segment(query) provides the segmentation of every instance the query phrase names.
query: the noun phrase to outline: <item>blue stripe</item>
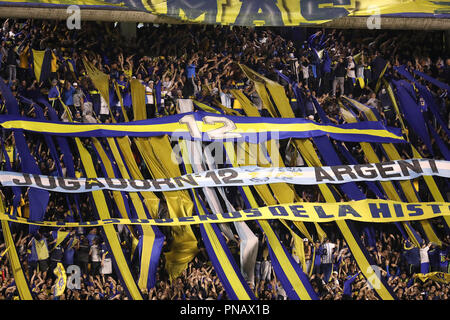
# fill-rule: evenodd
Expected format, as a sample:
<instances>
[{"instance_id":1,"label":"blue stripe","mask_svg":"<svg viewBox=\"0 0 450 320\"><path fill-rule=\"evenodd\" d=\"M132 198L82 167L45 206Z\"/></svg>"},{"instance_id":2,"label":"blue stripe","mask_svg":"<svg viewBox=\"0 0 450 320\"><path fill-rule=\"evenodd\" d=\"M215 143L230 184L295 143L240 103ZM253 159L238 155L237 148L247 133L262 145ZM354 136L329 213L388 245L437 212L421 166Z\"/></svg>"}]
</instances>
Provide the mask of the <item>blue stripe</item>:
<instances>
[{"instance_id":1,"label":"blue stripe","mask_svg":"<svg viewBox=\"0 0 450 320\"><path fill-rule=\"evenodd\" d=\"M200 229L205 248L212 263L215 271L221 282L228 296L232 300L239 300L231 285L224 271L223 270L211 244L208 236L203 225L200 225ZM217 233L216 228L214 230L218 238L223 237ZM214 229L215 224L211 224Z\"/></svg>"},{"instance_id":2,"label":"blue stripe","mask_svg":"<svg viewBox=\"0 0 450 320\"><path fill-rule=\"evenodd\" d=\"M200 225L200 228L206 249L216 272L230 299L234 300L238 300L237 296L228 280L227 276L223 270L219 261L210 242L206 232L203 225ZM220 243L223 249L235 272L247 293L252 300L255 300L256 298L243 277L229 249L221 232L216 224L210 224ZM199 197L198 199L203 208L205 212L207 212L206 208L201 199Z\"/></svg>"},{"instance_id":3,"label":"blue stripe","mask_svg":"<svg viewBox=\"0 0 450 320\"><path fill-rule=\"evenodd\" d=\"M155 237L152 249L151 257L150 258L149 275L147 284L147 288L152 288L155 286L156 282L156 274L163 246L165 239L165 237L162 233L156 226L152 226L153 232L155 233Z\"/></svg>"},{"instance_id":4,"label":"blue stripe","mask_svg":"<svg viewBox=\"0 0 450 320\"><path fill-rule=\"evenodd\" d=\"M208 236L203 225L204 224L199 225L203 241L208 255L213 265L214 269L222 284L228 296L233 300L237 300L238 298L231 285L217 258ZM252 300L256 300L256 298L243 277L236 264L233 258L229 252L229 249L224 240L222 234L215 224L211 224L211 225L225 252L238 277L240 280L249 296ZM208 212L203 202L198 195L198 190L188 189L192 199L196 196L205 213ZM199 209L197 205L197 201L193 201L195 213L199 214ZM182 171L186 174L184 161L181 165Z\"/></svg>"},{"instance_id":5,"label":"blue stripe","mask_svg":"<svg viewBox=\"0 0 450 320\"><path fill-rule=\"evenodd\" d=\"M32 157L22 130L13 130L15 142L21 161L22 173L41 174L41 172L33 157ZM44 217L49 199L49 191L40 190L35 188L30 188L28 196L30 203L30 219L37 221L42 221ZM12 94L10 90L6 85L3 78L0 77L0 90L6 102L8 113L18 115L19 113L18 102ZM33 234L38 231L39 226L31 225L29 227L29 232Z\"/></svg>"},{"instance_id":6,"label":"blue stripe","mask_svg":"<svg viewBox=\"0 0 450 320\"><path fill-rule=\"evenodd\" d=\"M270 256L274 270L276 274L277 278L280 282L288 297L292 300L300 300L300 298L294 289L286 274L285 273L283 268L279 262L277 257L275 253L271 247L269 242L267 242L268 247ZM309 279L306 275L302 270L298 264L287 251L284 245L280 243L283 250L293 268L296 272L311 299L314 300L320 300L309 281ZM279 241L278 237L275 233L278 242Z\"/></svg>"},{"instance_id":7,"label":"blue stripe","mask_svg":"<svg viewBox=\"0 0 450 320\"><path fill-rule=\"evenodd\" d=\"M74 164L73 160L73 156L66 138L62 137L56 136L56 141L58 145L63 156L62 160L67 170L67 177L71 177L75 178L76 177ZM57 113L44 97L37 92L31 93L31 94L35 100L39 103L43 104L47 108L49 117L53 121L59 121ZM77 212L81 212L79 204L79 196L75 194L74 197L75 203L77 210ZM79 215L81 223L84 219Z\"/></svg>"},{"instance_id":8,"label":"blue stripe","mask_svg":"<svg viewBox=\"0 0 450 320\"><path fill-rule=\"evenodd\" d=\"M267 242L268 247L273 267L277 277L280 281L280 282L288 297L293 300L300 300L300 298L296 292L293 288L290 281L284 272L283 268L279 262L277 257L270 246L269 242ZM317 295L311 285L307 276L303 272L297 263L287 251L282 243L280 241L280 246L282 247L292 266L296 272L312 300L317 300L319 299ZM242 187L238 187L243 198L246 208L251 208L250 203ZM258 224L263 232L263 230L259 223ZM278 237L275 232L275 235L279 241Z\"/></svg>"}]
</instances>

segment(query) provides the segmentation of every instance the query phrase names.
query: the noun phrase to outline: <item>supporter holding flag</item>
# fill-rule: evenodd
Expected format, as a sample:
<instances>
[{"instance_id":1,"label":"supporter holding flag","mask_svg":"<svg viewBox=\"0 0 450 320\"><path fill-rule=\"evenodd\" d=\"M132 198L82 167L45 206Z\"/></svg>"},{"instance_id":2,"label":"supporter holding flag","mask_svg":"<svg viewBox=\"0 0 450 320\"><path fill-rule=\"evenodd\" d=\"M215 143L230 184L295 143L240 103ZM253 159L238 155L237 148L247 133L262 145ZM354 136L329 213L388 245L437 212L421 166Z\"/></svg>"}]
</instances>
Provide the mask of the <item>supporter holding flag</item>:
<instances>
[{"instance_id":1,"label":"supporter holding flag","mask_svg":"<svg viewBox=\"0 0 450 320\"><path fill-rule=\"evenodd\" d=\"M421 264L420 269L420 273L426 274L427 273L430 271L430 266L429 253L428 255L429 250L432 245L432 243L431 242L427 244L424 240L420 249L420 262Z\"/></svg>"},{"instance_id":2,"label":"supporter holding flag","mask_svg":"<svg viewBox=\"0 0 450 320\"><path fill-rule=\"evenodd\" d=\"M420 266L421 260L420 249L412 244L409 240L404 240L403 253L407 266L408 276L413 276L411 275L420 271Z\"/></svg>"}]
</instances>

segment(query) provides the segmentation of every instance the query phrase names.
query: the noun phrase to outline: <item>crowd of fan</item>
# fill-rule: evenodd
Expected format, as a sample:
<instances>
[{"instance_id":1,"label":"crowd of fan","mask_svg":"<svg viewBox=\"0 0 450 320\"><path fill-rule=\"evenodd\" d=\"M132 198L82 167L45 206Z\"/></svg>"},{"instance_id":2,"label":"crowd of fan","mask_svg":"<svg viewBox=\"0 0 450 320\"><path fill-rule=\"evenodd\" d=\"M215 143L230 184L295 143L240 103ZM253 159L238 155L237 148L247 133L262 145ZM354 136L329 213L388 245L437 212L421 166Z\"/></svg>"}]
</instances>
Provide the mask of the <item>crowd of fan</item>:
<instances>
[{"instance_id":1,"label":"crowd of fan","mask_svg":"<svg viewBox=\"0 0 450 320\"><path fill-rule=\"evenodd\" d=\"M38 92L45 95L63 121L67 121L67 112L57 98L59 94L75 121L111 123L113 115L119 122L124 119L116 93L110 95L110 110L86 73L82 58L86 58L119 84L124 106L129 118L133 118L130 79L138 79L145 86L147 114L149 118L177 113L177 99L193 98L208 105L220 105L240 110L231 93L231 89L243 90L263 116L267 114L252 82L246 78L238 64L244 64L259 73L284 85L295 115L320 121L311 98L316 97L330 119L337 123L342 122L336 98L344 94L376 108L389 125L398 126L393 107L384 89L377 94L367 85L377 80L373 75L381 72L377 58L382 57L389 62L386 76L399 77L392 67L402 65L422 71L446 83L450 83L450 60L443 56L442 33L405 31L391 32L361 30L343 31L310 29L301 41L290 37L289 32L276 29L187 25L167 26L145 25L137 30L136 38L127 39L110 23L84 23L81 30L66 30L64 22L27 20L19 21L7 19L0 31L0 73L18 99L21 115L36 118L35 107L25 102ZM53 299L54 269L59 261L66 267L78 264L83 277L78 288L66 290L58 299L83 300L128 299L116 275L100 229L69 229L70 235L57 246L50 230L42 227L36 235L28 234L28 225L13 225L14 239L21 263L35 298L42 300ZM398 231L376 227L373 244L364 232L361 239L387 282L401 300L448 300L449 285L430 280L423 282L414 275L434 271L448 272L450 237L443 232L443 246L424 242L421 249L403 241ZM311 243L305 238L305 265L301 265L321 299L377 299L371 283L362 276L340 233L329 224L327 232L331 238ZM227 295L203 249L177 280L170 281L164 269L164 258L162 254L155 287L143 293L144 298L152 300L173 299L227 299ZM272 267L265 238L253 224L249 223L260 239L254 281L250 286L260 300L288 299ZM79 194L79 211L72 195L51 194L45 220L64 221L70 214L76 220L90 221L96 218L87 194ZM29 146L43 175L57 175L57 167L48 147L38 134L25 133ZM31 49L38 50L51 49L53 55L50 79L39 84L29 66ZM0 299L14 299L19 295L5 254L1 261L2 277ZM439 105L442 117L449 120L449 110L446 92L436 87L428 85ZM290 233L273 221L280 240L300 264ZM133 245L126 228L119 226L118 231L126 256L133 257ZM305 201L319 199L317 188L312 186L301 190ZM13 136L3 129L3 141L6 150L14 144ZM7 207L11 206L13 196L9 188L2 188ZM294 98L293 86L299 86L303 98L301 106ZM24 193L19 213L27 217L27 197ZM73 151L76 171L82 172L80 160ZM358 160L362 157L360 148L349 148ZM290 85L278 75L279 71L294 81ZM13 171L20 171L20 164L17 160L11 163ZM33 243L41 248L36 255L31 255ZM155 90L161 91L161 104L156 101ZM67 173L63 161L59 159L64 177ZM362 52L357 65L353 57ZM6 249L2 238L0 249ZM317 54L324 48L322 59ZM6 113L3 105L1 113Z\"/></svg>"},{"instance_id":2,"label":"crowd of fan","mask_svg":"<svg viewBox=\"0 0 450 320\"><path fill-rule=\"evenodd\" d=\"M86 74L83 56L118 83L126 111L132 116L130 79L138 79L145 87L148 118L176 113L177 98L192 98L208 104L219 103L230 108L238 107L229 89L241 89L264 115L265 110L253 84L240 69L239 64L245 65L265 76L284 84L296 116L318 119L311 97L317 97L333 122L339 114L335 97L343 94L378 108L389 124L396 125L392 103L383 89L376 95L368 84L375 82L384 67L383 61L389 62L386 74L390 77L399 77L392 67L403 65L409 70L416 69L448 84L450 78L450 60L445 55L443 35L439 32L383 31L353 30L349 31L323 30L304 35L303 41L283 35L279 29L255 29L240 27L227 28L223 27L190 25L170 26L145 25L137 30L136 38L127 38L121 35L119 26L115 27L109 23L83 23L81 30L67 30L63 22L26 20L21 23L9 20L3 24L0 51L1 72L17 95L27 97L31 90L45 92L63 117L64 111L57 99L58 95L69 108L75 120L87 122L97 121L111 122L109 108ZM29 66L31 49L36 50L51 49L53 58L50 79L39 84ZM449 120L448 101L443 90L426 83L437 100L443 118ZM112 88L111 82L110 106L114 115L119 119L123 119L119 99ZM293 86L299 86L302 97L302 106L294 97ZM280 78L277 70L293 80L290 85ZM156 102L155 91L160 92L161 100ZM294 29L291 33L307 33L301 29ZM25 107L25 115L31 110Z\"/></svg>"},{"instance_id":3,"label":"crowd of fan","mask_svg":"<svg viewBox=\"0 0 450 320\"><path fill-rule=\"evenodd\" d=\"M23 230L13 235L21 263L29 283L33 298L41 300L54 300L53 292L56 276L52 271L61 262L68 271L69 282L72 274L71 265L79 266L81 280L72 284L58 299L65 300L120 300L128 298L115 273L109 254L102 237L95 227L86 234L73 230L62 243L55 246L56 239L52 238L51 233L41 230L42 234L23 236ZM423 280L416 278L416 273L440 272L449 273L450 247L450 235L443 236L443 246L425 242L421 248L415 247L396 232L390 231L384 232L380 227L375 236L375 247L369 245L366 233L362 233L361 239L376 265L375 272L379 272L382 278L392 289L399 300L448 300L450 285L431 279ZM330 233L335 237L334 241L327 240L311 242L304 238L304 247L305 265L300 262L290 234L280 228L276 228L282 242L309 278L314 289L322 300L378 300L373 288L377 284L377 280L363 277L345 241L335 233ZM163 255L156 275L156 285L148 291L143 289L143 299L154 300L220 300L227 299L226 293L204 251L200 252L177 279L170 281L163 267ZM287 296L273 269L265 240L260 236L254 279L250 286L259 300L286 300ZM6 256L1 259L1 278L0 299L14 299L19 296ZM36 261L32 261L30 253L33 240L37 244L41 243L45 248ZM127 237L123 236L125 253L131 250ZM0 249L5 250L3 240Z\"/></svg>"}]
</instances>

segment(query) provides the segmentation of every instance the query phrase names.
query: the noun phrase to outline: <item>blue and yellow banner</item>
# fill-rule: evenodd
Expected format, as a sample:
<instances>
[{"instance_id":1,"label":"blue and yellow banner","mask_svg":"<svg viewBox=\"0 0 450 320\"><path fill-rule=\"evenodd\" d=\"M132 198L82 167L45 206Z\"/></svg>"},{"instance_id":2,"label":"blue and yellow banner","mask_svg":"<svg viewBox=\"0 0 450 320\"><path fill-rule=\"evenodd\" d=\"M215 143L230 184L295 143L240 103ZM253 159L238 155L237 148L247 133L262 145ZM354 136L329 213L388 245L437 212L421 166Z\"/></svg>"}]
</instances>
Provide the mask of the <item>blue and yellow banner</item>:
<instances>
[{"instance_id":1,"label":"blue and yellow banner","mask_svg":"<svg viewBox=\"0 0 450 320\"><path fill-rule=\"evenodd\" d=\"M354 142L393 143L405 143L399 128L386 127L380 122L374 122L353 123L337 125L327 124L320 124L313 121L297 118L282 119L278 118L250 117L243 117L213 114L200 111L164 117L123 123L101 124L75 123L65 123L39 120L7 115L0 116L0 126L6 129L18 129L58 136L79 137L148 137L168 135L174 138L179 138L204 141L225 140L244 141L254 143L262 142L273 139L308 138L328 135L335 140Z\"/></svg>"},{"instance_id":2,"label":"blue and yellow banner","mask_svg":"<svg viewBox=\"0 0 450 320\"><path fill-rule=\"evenodd\" d=\"M257 207L232 212L213 214L200 214L195 216L151 219L133 218L128 219L116 218L103 218L99 220L79 222L45 221L36 221L11 215L0 213L0 220L32 225L51 227L79 227L108 226L122 224L147 226L151 225L172 227L202 224L210 224L257 220L270 220L279 219L293 221L324 223L338 221L354 221L376 223L390 223L406 221L418 221L450 216L450 202L422 202L412 203L387 200L372 200L366 199L352 202L332 202L322 203L304 202L276 205L264 207Z\"/></svg>"},{"instance_id":3,"label":"blue and yellow banner","mask_svg":"<svg viewBox=\"0 0 450 320\"><path fill-rule=\"evenodd\" d=\"M425 281L430 280L438 282L445 284L449 284L450 282L450 273L438 272L432 272L427 274L419 273L414 275L414 278L420 279L423 282L427 282Z\"/></svg>"}]
</instances>

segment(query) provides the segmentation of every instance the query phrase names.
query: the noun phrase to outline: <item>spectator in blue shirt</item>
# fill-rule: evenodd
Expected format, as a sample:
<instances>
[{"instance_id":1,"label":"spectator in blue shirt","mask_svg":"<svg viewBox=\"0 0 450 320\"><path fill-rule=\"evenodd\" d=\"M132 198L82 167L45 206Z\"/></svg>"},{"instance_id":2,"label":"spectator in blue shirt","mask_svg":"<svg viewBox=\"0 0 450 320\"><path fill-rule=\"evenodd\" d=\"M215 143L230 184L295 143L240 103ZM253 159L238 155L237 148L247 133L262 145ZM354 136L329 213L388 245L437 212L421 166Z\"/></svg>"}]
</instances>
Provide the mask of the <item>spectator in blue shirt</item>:
<instances>
[{"instance_id":1,"label":"spectator in blue shirt","mask_svg":"<svg viewBox=\"0 0 450 320\"><path fill-rule=\"evenodd\" d=\"M64 89L62 93L62 97L64 104L70 108L72 112L73 115L74 113L74 106L73 95L75 92L76 91L74 87L69 81L66 81L64 85Z\"/></svg>"},{"instance_id":2,"label":"spectator in blue shirt","mask_svg":"<svg viewBox=\"0 0 450 320\"><path fill-rule=\"evenodd\" d=\"M403 253L406 261L407 267L408 276L410 276L414 273L415 273L419 272L420 268L420 249L416 247L408 240L404 242L404 249Z\"/></svg>"},{"instance_id":3,"label":"spectator in blue shirt","mask_svg":"<svg viewBox=\"0 0 450 320\"><path fill-rule=\"evenodd\" d=\"M198 61L198 57L196 56L189 61L189 62L186 68L186 77L189 79L195 78L196 74L196 62Z\"/></svg>"}]
</instances>

